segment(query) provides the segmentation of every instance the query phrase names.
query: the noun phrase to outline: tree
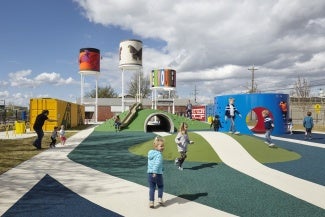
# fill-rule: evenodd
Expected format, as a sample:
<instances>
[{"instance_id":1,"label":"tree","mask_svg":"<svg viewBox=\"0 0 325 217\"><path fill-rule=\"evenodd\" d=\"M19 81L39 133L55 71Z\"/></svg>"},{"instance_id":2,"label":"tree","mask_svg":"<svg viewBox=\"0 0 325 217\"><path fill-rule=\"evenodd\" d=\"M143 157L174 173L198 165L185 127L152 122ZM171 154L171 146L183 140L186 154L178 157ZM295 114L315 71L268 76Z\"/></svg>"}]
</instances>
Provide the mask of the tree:
<instances>
[{"instance_id":1,"label":"tree","mask_svg":"<svg viewBox=\"0 0 325 217\"><path fill-rule=\"evenodd\" d=\"M98 98L113 98L118 97L118 95L113 88L109 85L110 86L102 87L98 87ZM91 90L90 92L86 93L86 97L88 97L95 98L96 96L96 89Z\"/></svg>"},{"instance_id":2,"label":"tree","mask_svg":"<svg viewBox=\"0 0 325 217\"><path fill-rule=\"evenodd\" d=\"M310 85L308 81L304 78L302 78L299 76L298 75L298 80L295 82L294 87L293 95L296 96L297 100L297 104L300 108L303 113L305 113L312 104L311 100L310 99Z\"/></svg>"},{"instance_id":3,"label":"tree","mask_svg":"<svg viewBox=\"0 0 325 217\"><path fill-rule=\"evenodd\" d=\"M136 97L138 93L139 75L140 73L140 84L141 98L147 98L149 97L151 92L150 89L150 79L143 76L143 73L139 72L138 73L134 73L128 85L128 94L133 96Z\"/></svg>"},{"instance_id":4,"label":"tree","mask_svg":"<svg viewBox=\"0 0 325 217\"><path fill-rule=\"evenodd\" d=\"M305 99L310 97L310 85L308 81L304 78L302 78L299 76L297 81L295 82L294 89L295 95L299 98L305 98Z\"/></svg>"}]
</instances>

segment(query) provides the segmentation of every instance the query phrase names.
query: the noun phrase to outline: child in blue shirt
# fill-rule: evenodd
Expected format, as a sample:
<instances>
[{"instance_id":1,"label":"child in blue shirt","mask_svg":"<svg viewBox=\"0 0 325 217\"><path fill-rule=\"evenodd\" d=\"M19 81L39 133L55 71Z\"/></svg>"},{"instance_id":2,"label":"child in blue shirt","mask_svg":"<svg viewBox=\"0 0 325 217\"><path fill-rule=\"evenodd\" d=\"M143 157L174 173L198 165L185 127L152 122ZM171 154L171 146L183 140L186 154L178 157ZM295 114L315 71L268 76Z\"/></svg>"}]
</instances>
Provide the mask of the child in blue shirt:
<instances>
[{"instance_id":1,"label":"child in blue shirt","mask_svg":"<svg viewBox=\"0 0 325 217\"><path fill-rule=\"evenodd\" d=\"M148 154L148 166L147 171L148 175L149 191L149 206L150 208L154 208L154 197L156 185L158 188L158 203L163 206L163 200L162 200L164 184L163 181L163 158L162 153L164 149L164 140L163 138L158 136L154 140L154 144L153 142L154 149L149 151Z\"/></svg>"},{"instance_id":2,"label":"child in blue shirt","mask_svg":"<svg viewBox=\"0 0 325 217\"><path fill-rule=\"evenodd\" d=\"M308 110L306 118L305 116L303 120L303 125L306 131L305 132L305 138L306 140L309 136L310 141L312 139L311 134L312 136L312 129L314 125L313 119L311 115L313 114L309 111Z\"/></svg>"}]
</instances>

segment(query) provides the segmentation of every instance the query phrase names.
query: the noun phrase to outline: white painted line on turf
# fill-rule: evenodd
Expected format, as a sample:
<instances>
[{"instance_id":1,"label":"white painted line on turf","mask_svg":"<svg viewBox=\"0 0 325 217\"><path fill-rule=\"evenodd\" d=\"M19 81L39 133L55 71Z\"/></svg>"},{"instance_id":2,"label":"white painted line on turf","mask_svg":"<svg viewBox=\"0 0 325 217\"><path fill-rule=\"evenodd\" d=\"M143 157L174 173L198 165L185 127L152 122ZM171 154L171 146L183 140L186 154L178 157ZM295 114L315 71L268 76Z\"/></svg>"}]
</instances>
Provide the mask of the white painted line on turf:
<instances>
[{"instance_id":1,"label":"white painted line on turf","mask_svg":"<svg viewBox=\"0 0 325 217\"><path fill-rule=\"evenodd\" d=\"M272 140L273 139L284 141L295 143L308 146L316 147L321 148L325 148L325 145L323 144L313 142L309 140L308 141L306 140L297 140L288 138L284 138L280 137L272 136ZM263 134L254 134L254 136L260 137L264 138L266 136Z\"/></svg>"}]
</instances>

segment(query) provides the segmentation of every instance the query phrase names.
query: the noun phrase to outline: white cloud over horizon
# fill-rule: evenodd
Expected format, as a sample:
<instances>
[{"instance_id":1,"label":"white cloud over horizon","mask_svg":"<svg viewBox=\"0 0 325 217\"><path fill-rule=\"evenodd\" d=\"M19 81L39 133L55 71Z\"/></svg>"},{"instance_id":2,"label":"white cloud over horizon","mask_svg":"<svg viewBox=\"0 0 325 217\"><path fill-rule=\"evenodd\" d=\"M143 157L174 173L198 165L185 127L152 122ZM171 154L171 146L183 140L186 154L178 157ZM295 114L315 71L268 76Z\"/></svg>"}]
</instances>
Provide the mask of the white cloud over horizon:
<instances>
[{"instance_id":1,"label":"white cloud over horizon","mask_svg":"<svg viewBox=\"0 0 325 217\"><path fill-rule=\"evenodd\" d=\"M145 1L81 0L75 0L82 7L84 16L91 22L107 26L118 26L123 29L129 30L143 38L152 38L166 41L166 48L152 52L152 48L144 48L143 68L146 73L154 67L172 65L177 71L177 91L188 82L199 85L199 95L206 93L212 96L223 93L240 91L240 87L246 86L250 83L251 72L247 69L254 64L258 69L255 74L259 90L264 91L264 82L272 81L269 86L276 90L276 87L283 88L283 84L292 85L298 78L298 74L312 80L324 79L325 61L324 53L325 49L325 13L325 2L320 0L308 2L302 0L298 1L259 1L255 0L243 1L219 1L197 0L177 1L167 0Z\"/></svg>"}]
</instances>

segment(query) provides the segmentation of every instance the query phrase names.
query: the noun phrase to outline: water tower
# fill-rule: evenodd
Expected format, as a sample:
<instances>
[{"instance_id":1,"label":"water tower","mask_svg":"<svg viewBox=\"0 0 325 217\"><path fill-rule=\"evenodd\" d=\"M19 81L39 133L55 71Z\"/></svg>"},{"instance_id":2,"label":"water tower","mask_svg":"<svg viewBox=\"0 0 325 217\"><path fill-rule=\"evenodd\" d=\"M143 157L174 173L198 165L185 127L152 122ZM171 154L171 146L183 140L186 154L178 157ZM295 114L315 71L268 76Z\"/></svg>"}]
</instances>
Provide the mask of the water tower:
<instances>
[{"instance_id":1,"label":"water tower","mask_svg":"<svg viewBox=\"0 0 325 217\"><path fill-rule=\"evenodd\" d=\"M175 90L176 86L176 71L172 69L155 69L151 71L150 79L152 94L152 109L157 109L157 103L172 103L172 111L173 115L175 113L175 109L174 98L172 98L170 94L172 90ZM162 90L167 91L169 92L168 97L163 98L159 98L157 95L157 90Z\"/></svg>"},{"instance_id":2,"label":"water tower","mask_svg":"<svg viewBox=\"0 0 325 217\"><path fill-rule=\"evenodd\" d=\"M80 49L79 58L79 72L81 76L81 104L84 104L83 97L84 99L84 90L85 76L95 76L96 78L96 95L94 112L95 114L95 122L99 121L98 120L98 78L100 71L100 50L95 48L82 48Z\"/></svg>"},{"instance_id":3,"label":"water tower","mask_svg":"<svg viewBox=\"0 0 325 217\"><path fill-rule=\"evenodd\" d=\"M128 39L130 40L125 40L120 42L119 53L119 67L122 71L122 112L126 111L125 110L125 106L124 81L124 72L127 71L135 71L139 73L138 91L137 98L137 102L141 102L141 89L140 78L142 67L142 41L134 39Z\"/></svg>"}]
</instances>

